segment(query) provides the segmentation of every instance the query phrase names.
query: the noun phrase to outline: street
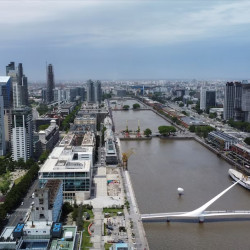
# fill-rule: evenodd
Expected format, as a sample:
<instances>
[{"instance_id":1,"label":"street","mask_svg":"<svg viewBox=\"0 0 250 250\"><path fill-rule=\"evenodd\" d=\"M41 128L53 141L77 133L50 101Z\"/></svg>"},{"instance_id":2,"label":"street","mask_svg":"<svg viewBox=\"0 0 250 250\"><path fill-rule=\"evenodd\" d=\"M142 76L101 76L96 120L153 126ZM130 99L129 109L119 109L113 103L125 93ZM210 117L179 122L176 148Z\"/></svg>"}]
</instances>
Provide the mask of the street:
<instances>
[{"instance_id":1,"label":"street","mask_svg":"<svg viewBox=\"0 0 250 250\"><path fill-rule=\"evenodd\" d=\"M25 216L29 209L33 200L31 197L37 187L38 183L38 179L36 180L35 180L27 193L24 199L23 200L23 205L20 205L16 210L11 213L9 213L9 216L7 226L16 226L16 224L24 221Z\"/></svg>"}]
</instances>

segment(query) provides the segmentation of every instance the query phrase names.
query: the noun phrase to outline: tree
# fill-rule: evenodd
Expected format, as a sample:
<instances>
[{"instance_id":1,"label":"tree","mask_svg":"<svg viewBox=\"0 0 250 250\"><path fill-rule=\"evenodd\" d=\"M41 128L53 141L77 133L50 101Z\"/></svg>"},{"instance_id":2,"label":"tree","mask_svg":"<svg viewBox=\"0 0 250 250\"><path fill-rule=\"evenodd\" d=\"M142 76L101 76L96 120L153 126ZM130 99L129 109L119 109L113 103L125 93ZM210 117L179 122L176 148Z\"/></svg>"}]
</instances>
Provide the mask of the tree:
<instances>
[{"instance_id":1,"label":"tree","mask_svg":"<svg viewBox=\"0 0 250 250\"><path fill-rule=\"evenodd\" d=\"M128 105L124 105L123 108L123 110L129 110L130 106Z\"/></svg>"},{"instance_id":2,"label":"tree","mask_svg":"<svg viewBox=\"0 0 250 250\"><path fill-rule=\"evenodd\" d=\"M144 135L147 137L149 137L152 133L151 129L148 128L144 130Z\"/></svg>"},{"instance_id":3,"label":"tree","mask_svg":"<svg viewBox=\"0 0 250 250\"><path fill-rule=\"evenodd\" d=\"M192 125L189 127L189 131L193 133L195 132L195 127L196 126Z\"/></svg>"},{"instance_id":4,"label":"tree","mask_svg":"<svg viewBox=\"0 0 250 250\"><path fill-rule=\"evenodd\" d=\"M217 113L216 112L214 113L210 113L209 116L210 119L213 119L217 117Z\"/></svg>"},{"instance_id":5,"label":"tree","mask_svg":"<svg viewBox=\"0 0 250 250\"><path fill-rule=\"evenodd\" d=\"M158 129L159 133L164 136L170 135L171 133L175 133L176 131L175 127L171 126L159 126Z\"/></svg>"},{"instance_id":6,"label":"tree","mask_svg":"<svg viewBox=\"0 0 250 250\"><path fill-rule=\"evenodd\" d=\"M141 106L137 103L136 103L134 104L133 105L133 109L139 109L140 107Z\"/></svg>"},{"instance_id":7,"label":"tree","mask_svg":"<svg viewBox=\"0 0 250 250\"><path fill-rule=\"evenodd\" d=\"M39 158L40 163L43 164L46 160L48 157L50 153L50 152L46 150L46 151L43 152Z\"/></svg>"},{"instance_id":8,"label":"tree","mask_svg":"<svg viewBox=\"0 0 250 250\"><path fill-rule=\"evenodd\" d=\"M50 125L48 124L44 124L46 125L40 125L38 129L38 131L39 131L47 129Z\"/></svg>"},{"instance_id":9,"label":"tree","mask_svg":"<svg viewBox=\"0 0 250 250\"><path fill-rule=\"evenodd\" d=\"M250 145L250 137L246 137L248 138L245 138L244 142L249 145Z\"/></svg>"},{"instance_id":10,"label":"tree","mask_svg":"<svg viewBox=\"0 0 250 250\"><path fill-rule=\"evenodd\" d=\"M181 103L180 102L179 107L183 107L184 105L185 104Z\"/></svg>"}]
</instances>

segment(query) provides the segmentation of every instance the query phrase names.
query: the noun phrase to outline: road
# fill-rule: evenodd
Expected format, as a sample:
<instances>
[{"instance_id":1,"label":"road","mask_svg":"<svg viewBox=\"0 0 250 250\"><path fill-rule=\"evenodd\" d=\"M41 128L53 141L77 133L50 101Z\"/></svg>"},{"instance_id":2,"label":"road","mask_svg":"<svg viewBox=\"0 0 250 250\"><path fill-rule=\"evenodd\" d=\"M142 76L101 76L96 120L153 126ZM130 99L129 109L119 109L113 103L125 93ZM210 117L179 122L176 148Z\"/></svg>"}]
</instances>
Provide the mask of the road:
<instances>
[{"instance_id":1,"label":"road","mask_svg":"<svg viewBox=\"0 0 250 250\"><path fill-rule=\"evenodd\" d=\"M32 197L31 197L37 187L38 183L38 179L34 181L34 182L28 191L28 192L23 200L23 205L20 205L14 212L10 213L10 217L9 215L7 226L16 226L16 224L23 221L25 217L25 216L29 209L33 200Z\"/></svg>"}]
</instances>

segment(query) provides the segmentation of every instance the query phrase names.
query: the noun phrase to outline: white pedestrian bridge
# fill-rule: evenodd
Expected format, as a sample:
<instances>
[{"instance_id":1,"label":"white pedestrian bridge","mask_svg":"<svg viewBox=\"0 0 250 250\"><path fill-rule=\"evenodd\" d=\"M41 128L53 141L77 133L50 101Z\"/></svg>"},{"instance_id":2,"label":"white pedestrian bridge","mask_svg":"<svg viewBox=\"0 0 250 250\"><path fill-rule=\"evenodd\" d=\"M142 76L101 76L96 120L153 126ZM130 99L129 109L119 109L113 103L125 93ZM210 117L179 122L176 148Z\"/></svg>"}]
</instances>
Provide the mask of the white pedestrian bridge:
<instances>
[{"instance_id":1,"label":"white pedestrian bridge","mask_svg":"<svg viewBox=\"0 0 250 250\"><path fill-rule=\"evenodd\" d=\"M141 214L141 217L142 221L164 221L162 220L170 221L171 218L176 219L193 219L198 218L199 222L203 222L206 216L207 217L224 217L228 216L232 218L232 217L245 216L249 216L250 218L250 210L235 210L213 211L206 211L206 209L227 192L237 184L240 180L239 180L220 193L212 199L200 207L192 211L188 212L177 212L165 213L145 214Z\"/></svg>"}]
</instances>

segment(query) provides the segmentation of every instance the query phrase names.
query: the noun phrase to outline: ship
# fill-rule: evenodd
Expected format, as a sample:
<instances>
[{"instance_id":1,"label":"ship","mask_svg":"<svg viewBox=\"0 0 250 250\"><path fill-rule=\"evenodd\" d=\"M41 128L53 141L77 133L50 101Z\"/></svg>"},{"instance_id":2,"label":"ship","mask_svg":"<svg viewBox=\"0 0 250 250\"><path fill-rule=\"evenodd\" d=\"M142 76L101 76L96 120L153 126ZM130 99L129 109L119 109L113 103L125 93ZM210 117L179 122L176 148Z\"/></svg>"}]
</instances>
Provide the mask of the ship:
<instances>
[{"instance_id":1,"label":"ship","mask_svg":"<svg viewBox=\"0 0 250 250\"><path fill-rule=\"evenodd\" d=\"M234 169L229 169L229 171L228 172L232 179L236 180L234 181L240 181L238 182L241 186L245 187L245 188L250 190L250 177L248 176L243 175L242 173Z\"/></svg>"}]
</instances>

